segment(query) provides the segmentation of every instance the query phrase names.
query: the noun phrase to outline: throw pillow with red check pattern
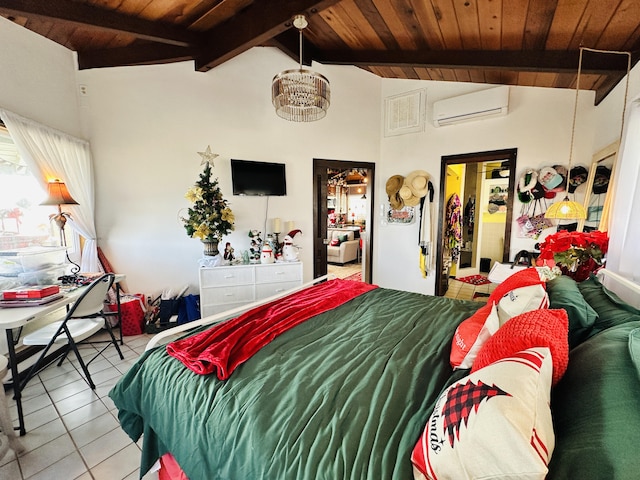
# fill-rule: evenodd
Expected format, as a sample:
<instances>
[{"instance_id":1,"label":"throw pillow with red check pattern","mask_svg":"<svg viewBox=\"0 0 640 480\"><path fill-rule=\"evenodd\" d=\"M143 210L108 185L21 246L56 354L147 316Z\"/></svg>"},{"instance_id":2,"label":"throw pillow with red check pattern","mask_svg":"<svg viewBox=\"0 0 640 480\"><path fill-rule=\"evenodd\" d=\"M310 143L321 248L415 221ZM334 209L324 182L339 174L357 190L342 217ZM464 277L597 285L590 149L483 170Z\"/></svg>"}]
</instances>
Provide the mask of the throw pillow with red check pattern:
<instances>
[{"instance_id":1,"label":"throw pillow with red check pattern","mask_svg":"<svg viewBox=\"0 0 640 480\"><path fill-rule=\"evenodd\" d=\"M553 365L550 350L545 347L536 347L519 352L485 367L453 384L440 396L419 440L414 448L411 458L415 480L466 479L544 479L555 443L551 413L549 405Z\"/></svg>"}]
</instances>

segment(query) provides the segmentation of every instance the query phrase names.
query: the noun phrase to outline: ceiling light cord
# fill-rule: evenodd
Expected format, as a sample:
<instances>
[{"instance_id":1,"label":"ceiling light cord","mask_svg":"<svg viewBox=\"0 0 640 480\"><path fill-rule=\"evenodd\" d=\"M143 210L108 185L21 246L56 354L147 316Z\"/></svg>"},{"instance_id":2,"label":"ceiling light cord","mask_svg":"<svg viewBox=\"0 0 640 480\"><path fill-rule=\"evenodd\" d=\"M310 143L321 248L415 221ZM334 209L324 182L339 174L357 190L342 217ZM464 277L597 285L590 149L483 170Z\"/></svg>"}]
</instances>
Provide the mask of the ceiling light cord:
<instances>
[{"instance_id":1,"label":"ceiling light cord","mask_svg":"<svg viewBox=\"0 0 640 480\"><path fill-rule=\"evenodd\" d=\"M579 63L576 82L576 91L573 117L572 134L570 150L569 165L569 170L571 169L573 154L575 131L578 103L578 98L583 59L583 52L586 51L596 53L610 54L627 55L627 69L626 73L627 79L625 87L623 108L622 111L620 139L622 139L628 97L629 83L629 77L631 69L632 56L630 52L626 51L619 51L595 49L587 47L580 47Z\"/></svg>"},{"instance_id":2,"label":"ceiling light cord","mask_svg":"<svg viewBox=\"0 0 640 480\"><path fill-rule=\"evenodd\" d=\"M611 192L615 192L615 187L616 183L614 174L618 160L621 151L624 132L626 115L630 81L630 74L632 66L632 56L631 52L625 51L615 51L594 49L583 47L583 49L592 52L609 54L626 55L627 59L626 72L626 79L624 93L623 107L621 110L621 116L619 138L618 145L615 151L615 158L611 172L611 179L608 188ZM611 213L613 202L613 195L606 195L599 224L598 229L602 231L608 231L611 220ZM584 225L584 220L578 221L578 230L581 231ZM586 192L585 204L589 203L591 192Z\"/></svg>"},{"instance_id":3,"label":"ceiling light cord","mask_svg":"<svg viewBox=\"0 0 640 480\"><path fill-rule=\"evenodd\" d=\"M545 213L545 217L552 219L574 219L578 220L578 230L582 232L582 226L587 216L586 208L581 204L573 200L569 200L569 184L571 180L571 173L573 162L575 135L582 68L583 62L583 54L585 50L597 53L620 54L624 54L628 56L627 67L627 79L622 112L622 117L620 137L622 139L629 83L629 79L631 64L631 56L630 52L624 52L593 49L581 46L579 52L579 60L576 81L576 88L572 124L568 171L564 199L551 205Z\"/></svg>"},{"instance_id":4,"label":"ceiling light cord","mask_svg":"<svg viewBox=\"0 0 640 480\"><path fill-rule=\"evenodd\" d=\"M573 116L572 123L572 130L570 147L569 162L568 171L570 175L572 165L576 125L578 105L579 94L580 88L580 82L582 66L583 52L583 47L580 47L579 60L577 76L576 81L576 91L575 95ZM568 191L568 181L567 183L567 193Z\"/></svg>"},{"instance_id":5,"label":"ceiling light cord","mask_svg":"<svg viewBox=\"0 0 640 480\"><path fill-rule=\"evenodd\" d=\"M303 39L302 28L299 28L299 66L300 70L302 70L303 52Z\"/></svg>"}]
</instances>

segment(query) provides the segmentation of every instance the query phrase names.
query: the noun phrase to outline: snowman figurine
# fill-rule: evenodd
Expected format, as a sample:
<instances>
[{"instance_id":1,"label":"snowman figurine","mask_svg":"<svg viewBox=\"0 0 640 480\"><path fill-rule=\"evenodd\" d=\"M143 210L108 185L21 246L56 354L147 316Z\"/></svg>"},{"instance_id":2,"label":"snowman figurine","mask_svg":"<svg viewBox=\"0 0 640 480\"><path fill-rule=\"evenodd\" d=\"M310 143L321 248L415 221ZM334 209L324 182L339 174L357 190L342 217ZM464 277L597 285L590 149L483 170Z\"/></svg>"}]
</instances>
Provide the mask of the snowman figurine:
<instances>
[{"instance_id":1,"label":"snowman figurine","mask_svg":"<svg viewBox=\"0 0 640 480\"><path fill-rule=\"evenodd\" d=\"M260 259L262 264L267 264L274 263L275 261L273 250L270 244L269 243L265 243L262 247L261 255Z\"/></svg>"},{"instance_id":2,"label":"snowman figurine","mask_svg":"<svg viewBox=\"0 0 640 480\"><path fill-rule=\"evenodd\" d=\"M283 240L283 245L282 252L284 260L288 262L293 262L298 261L299 249L293 243L293 238L297 234L302 232L299 229L293 230L286 235Z\"/></svg>"}]
</instances>

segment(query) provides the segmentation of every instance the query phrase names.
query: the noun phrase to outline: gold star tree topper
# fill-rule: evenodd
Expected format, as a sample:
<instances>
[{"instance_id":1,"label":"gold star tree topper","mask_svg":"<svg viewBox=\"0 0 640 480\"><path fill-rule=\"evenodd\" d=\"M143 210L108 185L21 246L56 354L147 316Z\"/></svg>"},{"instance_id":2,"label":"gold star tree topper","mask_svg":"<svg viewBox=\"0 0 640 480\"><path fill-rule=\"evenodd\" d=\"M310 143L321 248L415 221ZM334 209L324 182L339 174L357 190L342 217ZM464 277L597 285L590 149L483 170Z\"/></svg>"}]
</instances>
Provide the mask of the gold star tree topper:
<instances>
[{"instance_id":1,"label":"gold star tree topper","mask_svg":"<svg viewBox=\"0 0 640 480\"><path fill-rule=\"evenodd\" d=\"M209 144L204 152L197 152L202 158L201 165L208 163L212 166L214 166L213 161L215 158L219 156L218 154L214 153L212 153L210 146Z\"/></svg>"}]
</instances>

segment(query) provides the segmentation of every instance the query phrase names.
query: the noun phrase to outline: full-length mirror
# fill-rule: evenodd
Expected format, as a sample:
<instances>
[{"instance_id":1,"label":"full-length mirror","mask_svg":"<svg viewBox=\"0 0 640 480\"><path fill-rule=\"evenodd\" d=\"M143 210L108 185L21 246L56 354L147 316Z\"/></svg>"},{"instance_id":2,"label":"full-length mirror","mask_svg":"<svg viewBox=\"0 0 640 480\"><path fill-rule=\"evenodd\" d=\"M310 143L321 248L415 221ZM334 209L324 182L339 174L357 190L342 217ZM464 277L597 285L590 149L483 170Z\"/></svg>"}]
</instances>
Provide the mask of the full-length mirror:
<instances>
[{"instance_id":1,"label":"full-length mirror","mask_svg":"<svg viewBox=\"0 0 640 480\"><path fill-rule=\"evenodd\" d=\"M584 189L584 206L587 213L587 219L579 221L578 228L579 231L589 231L594 230L607 231L610 213L610 208L612 197L610 194L613 190L612 183L614 176L615 167L619 142L614 142L601 150L594 154L592 163Z\"/></svg>"},{"instance_id":2,"label":"full-length mirror","mask_svg":"<svg viewBox=\"0 0 640 480\"><path fill-rule=\"evenodd\" d=\"M503 150L446 156L442 157L440 191L440 201L441 209L439 217L437 251L437 271L441 273L436 278L436 294L442 296L447 292L450 277L465 277L488 272L495 261L508 261L509 256L517 148Z\"/></svg>"}]
</instances>

